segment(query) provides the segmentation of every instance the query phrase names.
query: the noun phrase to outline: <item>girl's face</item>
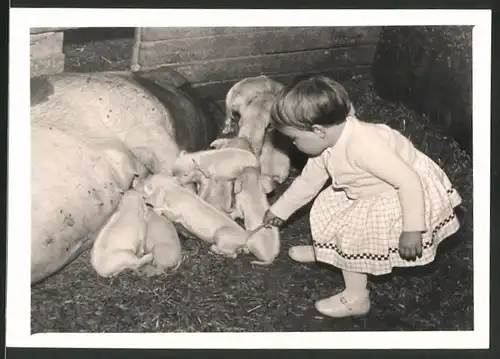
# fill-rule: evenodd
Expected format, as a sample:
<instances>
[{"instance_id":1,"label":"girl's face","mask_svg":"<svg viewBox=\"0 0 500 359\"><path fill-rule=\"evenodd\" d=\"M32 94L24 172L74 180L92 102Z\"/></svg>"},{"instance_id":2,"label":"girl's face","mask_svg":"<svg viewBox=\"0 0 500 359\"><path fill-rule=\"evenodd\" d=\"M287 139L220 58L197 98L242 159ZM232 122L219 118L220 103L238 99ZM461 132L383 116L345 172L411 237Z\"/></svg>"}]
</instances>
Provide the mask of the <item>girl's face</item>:
<instances>
[{"instance_id":1,"label":"girl's face","mask_svg":"<svg viewBox=\"0 0 500 359\"><path fill-rule=\"evenodd\" d=\"M321 130L315 129L310 131L306 130L301 130L291 127L286 126L278 129L278 131L282 133L286 136L290 138L295 146L302 152L310 156L316 156L321 154L325 149L329 147L329 142L327 138Z\"/></svg>"}]
</instances>

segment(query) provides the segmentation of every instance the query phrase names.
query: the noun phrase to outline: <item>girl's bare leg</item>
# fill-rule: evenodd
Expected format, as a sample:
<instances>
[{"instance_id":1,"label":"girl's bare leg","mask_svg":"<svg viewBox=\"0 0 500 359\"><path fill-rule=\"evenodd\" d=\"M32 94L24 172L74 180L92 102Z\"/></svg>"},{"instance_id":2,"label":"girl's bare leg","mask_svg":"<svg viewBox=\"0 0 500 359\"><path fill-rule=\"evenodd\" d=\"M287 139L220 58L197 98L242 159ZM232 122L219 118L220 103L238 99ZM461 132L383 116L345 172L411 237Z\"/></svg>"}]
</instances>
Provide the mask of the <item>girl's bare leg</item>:
<instances>
[{"instance_id":1,"label":"girl's bare leg","mask_svg":"<svg viewBox=\"0 0 500 359\"><path fill-rule=\"evenodd\" d=\"M345 290L338 294L328 298L320 300L315 303L315 308L321 313L326 316L338 318L343 317L364 315L368 313L370 309L370 305L369 292L367 288L367 274L342 270L345 283Z\"/></svg>"}]
</instances>

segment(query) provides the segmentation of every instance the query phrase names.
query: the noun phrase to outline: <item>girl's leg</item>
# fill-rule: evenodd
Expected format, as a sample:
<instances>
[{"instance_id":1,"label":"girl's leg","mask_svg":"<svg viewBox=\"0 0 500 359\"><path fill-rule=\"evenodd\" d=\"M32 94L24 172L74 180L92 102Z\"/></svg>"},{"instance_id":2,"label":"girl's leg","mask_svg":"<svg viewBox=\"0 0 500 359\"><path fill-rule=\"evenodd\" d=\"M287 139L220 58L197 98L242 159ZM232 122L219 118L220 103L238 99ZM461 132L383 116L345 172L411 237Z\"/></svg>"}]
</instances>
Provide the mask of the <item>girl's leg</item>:
<instances>
[{"instance_id":1,"label":"girl's leg","mask_svg":"<svg viewBox=\"0 0 500 359\"><path fill-rule=\"evenodd\" d=\"M343 275L346 289L345 288L345 292L356 294L364 294L367 290L367 274L342 270Z\"/></svg>"},{"instance_id":2,"label":"girl's leg","mask_svg":"<svg viewBox=\"0 0 500 359\"><path fill-rule=\"evenodd\" d=\"M368 313L370 309L370 305L369 292L367 288L367 274L347 271L343 269L343 275L345 283L345 290L337 295L317 301L315 304L317 310L324 315L337 318L350 316L363 315Z\"/></svg>"},{"instance_id":3,"label":"girl's leg","mask_svg":"<svg viewBox=\"0 0 500 359\"><path fill-rule=\"evenodd\" d=\"M297 245L299 246L294 246L289 249L288 253L291 259L298 262L304 263L315 262L316 260L314 249L312 245Z\"/></svg>"}]
</instances>

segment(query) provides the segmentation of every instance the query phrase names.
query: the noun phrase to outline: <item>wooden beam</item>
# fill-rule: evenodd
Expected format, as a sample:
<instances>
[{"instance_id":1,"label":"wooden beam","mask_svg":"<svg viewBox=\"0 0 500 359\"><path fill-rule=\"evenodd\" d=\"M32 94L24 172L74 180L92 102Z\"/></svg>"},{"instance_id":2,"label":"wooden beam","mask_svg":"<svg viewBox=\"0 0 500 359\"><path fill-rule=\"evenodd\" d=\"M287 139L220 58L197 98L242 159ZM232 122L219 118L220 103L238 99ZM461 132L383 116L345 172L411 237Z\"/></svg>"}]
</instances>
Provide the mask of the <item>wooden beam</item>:
<instances>
[{"instance_id":1,"label":"wooden beam","mask_svg":"<svg viewBox=\"0 0 500 359\"><path fill-rule=\"evenodd\" d=\"M274 74L286 72L299 72L322 71L338 67L344 67L366 65L371 64L375 51L375 45L366 45L353 48L325 49L299 52L225 59L202 61L185 64L171 65L166 66L179 72L191 82L202 82L217 81L254 76L264 73L270 74Z\"/></svg>"},{"instance_id":2,"label":"wooden beam","mask_svg":"<svg viewBox=\"0 0 500 359\"><path fill-rule=\"evenodd\" d=\"M37 27L33 28L30 28L30 34L37 34L49 32L56 32L65 30L70 29L76 29L76 27Z\"/></svg>"},{"instance_id":3,"label":"wooden beam","mask_svg":"<svg viewBox=\"0 0 500 359\"><path fill-rule=\"evenodd\" d=\"M243 33L217 35L193 38L171 39L160 41L141 42L138 57L138 62L141 67L151 67L164 64L184 63L189 62L222 58L228 58L301 51L346 46L376 44L379 38L380 27L298 27L294 28L279 28L272 30Z\"/></svg>"},{"instance_id":4,"label":"wooden beam","mask_svg":"<svg viewBox=\"0 0 500 359\"><path fill-rule=\"evenodd\" d=\"M32 35L30 37L30 58L43 58L48 57L55 53L62 54L63 40L64 32L51 32L49 33L43 33Z\"/></svg>"},{"instance_id":5,"label":"wooden beam","mask_svg":"<svg viewBox=\"0 0 500 359\"><path fill-rule=\"evenodd\" d=\"M215 35L245 33L264 30L274 28L268 27L143 27L141 30L141 41L153 41L177 38L185 39L186 38L203 37Z\"/></svg>"},{"instance_id":6,"label":"wooden beam","mask_svg":"<svg viewBox=\"0 0 500 359\"><path fill-rule=\"evenodd\" d=\"M346 83L353 84L366 81L371 81L371 65L365 65L363 66L345 68L329 69L321 71L310 71L306 73L302 72L284 73L270 75L270 77L286 85L299 75L310 74L322 74L330 77L342 84ZM227 93L234 84L241 80L240 78L236 79L233 79L221 81L198 83L194 83L191 85L201 97L209 99L216 102L224 101Z\"/></svg>"},{"instance_id":7,"label":"wooden beam","mask_svg":"<svg viewBox=\"0 0 500 359\"><path fill-rule=\"evenodd\" d=\"M32 58L30 62L30 76L32 77L42 75L46 75L60 73L64 71L64 65L65 55L61 53L55 53L50 56L43 58Z\"/></svg>"}]
</instances>

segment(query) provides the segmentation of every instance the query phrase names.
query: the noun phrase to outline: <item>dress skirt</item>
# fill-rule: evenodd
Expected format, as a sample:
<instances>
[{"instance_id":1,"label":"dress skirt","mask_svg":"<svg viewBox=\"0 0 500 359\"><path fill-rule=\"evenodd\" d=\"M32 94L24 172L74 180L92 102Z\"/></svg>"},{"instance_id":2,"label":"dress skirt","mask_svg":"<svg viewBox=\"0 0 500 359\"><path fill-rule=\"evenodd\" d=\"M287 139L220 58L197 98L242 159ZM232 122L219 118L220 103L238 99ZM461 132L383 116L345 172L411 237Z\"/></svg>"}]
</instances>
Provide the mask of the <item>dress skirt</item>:
<instances>
[{"instance_id":1,"label":"dress skirt","mask_svg":"<svg viewBox=\"0 0 500 359\"><path fill-rule=\"evenodd\" d=\"M344 270L379 275L390 273L393 267L410 267L428 264L434 260L438 246L441 241L455 233L460 225L453 209L460 204L462 200L445 173L438 165L423 153L418 152L413 167L420 177L425 196L425 220L427 231L423 233L423 256L413 261L402 259L398 253L399 241L402 230L402 212L396 190L391 190L378 195L359 199L349 199L344 191L335 191L331 185L319 194L313 204L310 214L311 232L316 260L330 264Z\"/></svg>"}]
</instances>

